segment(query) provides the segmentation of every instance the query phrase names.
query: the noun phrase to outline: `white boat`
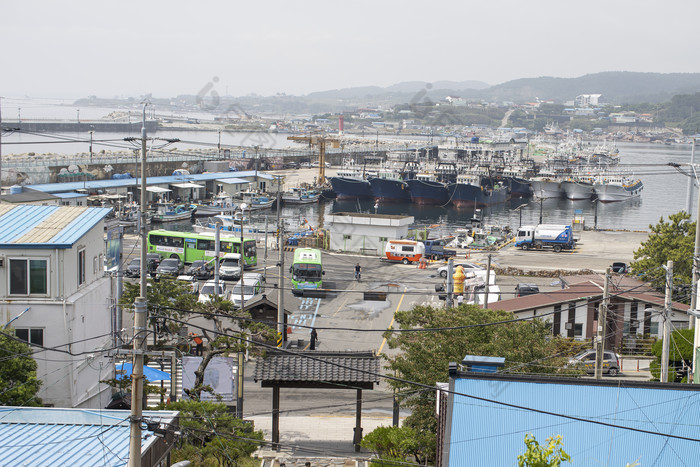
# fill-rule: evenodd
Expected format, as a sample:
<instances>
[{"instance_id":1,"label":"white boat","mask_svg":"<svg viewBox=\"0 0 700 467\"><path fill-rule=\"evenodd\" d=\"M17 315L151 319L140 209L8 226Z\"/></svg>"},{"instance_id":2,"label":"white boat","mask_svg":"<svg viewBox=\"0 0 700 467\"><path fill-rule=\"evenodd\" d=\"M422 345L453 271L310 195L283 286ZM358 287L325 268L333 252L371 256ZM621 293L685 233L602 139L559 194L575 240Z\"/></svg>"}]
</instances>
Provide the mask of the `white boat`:
<instances>
[{"instance_id":1,"label":"white boat","mask_svg":"<svg viewBox=\"0 0 700 467\"><path fill-rule=\"evenodd\" d=\"M614 175L605 175L598 177L594 186L595 193L599 201L604 203L609 202L617 202L632 198L639 197L644 187L642 181L631 176L622 174L616 174Z\"/></svg>"},{"instance_id":2,"label":"white boat","mask_svg":"<svg viewBox=\"0 0 700 467\"><path fill-rule=\"evenodd\" d=\"M562 188L561 179L552 172L541 170L537 176L531 178L530 181L533 191L533 195L536 197L545 199L550 198L561 198L565 196L565 192Z\"/></svg>"},{"instance_id":3,"label":"white boat","mask_svg":"<svg viewBox=\"0 0 700 467\"><path fill-rule=\"evenodd\" d=\"M275 203L275 199L255 192L245 191L246 192L239 192L240 204L245 203L246 205L246 210L252 211L266 209L271 207Z\"/></svg>"},{"instance_id":4,"label":"white boat","mask_svg":"<svg viewBox=\"0 0 700 467\"><path fill-rule=\"evenodd\" d=\"M224 192L219 192L209 204L195 204L196 209L195 214L197 216L211 216L234 211L237 207L233 201L231 196Z\"/></svg>"},{"instance_id":5,"label":"white boat","mask_svg":"<svg viewBox=\"0 0 700 467\"><path fill-rule=\"evenodd\" d=\"M191 218L194 210L193 206L182 204L178 205L174 205L170 203L157 203L156 206L154 214L153 212L152 222L168 222L186 220Z\"/></svg>"},{"instance_id":6,"label":"white boat","mask_svg":"<svg viewBox=\"0 0 700 467\"><path fill-rule=\"evenodd\" d=\"M292 205L297 205L317 203L319 201L320 195L317 193L307 190L303 188L292 188L290 191L282 193L281 198L283 204Z\"/></svg>"},{"instance_id":7,"label":"white boat","mask_svg":"<svg viewBox=\"0 0 700 467\"><path fill-rule=\"evenodd\" d=\"M590 174L581 174L577 175L573 175L564 180L561 184L566 196L570 200L585 200L592 199L595 194L594 188L595 176Z\"/></svg>"}]
</instances>

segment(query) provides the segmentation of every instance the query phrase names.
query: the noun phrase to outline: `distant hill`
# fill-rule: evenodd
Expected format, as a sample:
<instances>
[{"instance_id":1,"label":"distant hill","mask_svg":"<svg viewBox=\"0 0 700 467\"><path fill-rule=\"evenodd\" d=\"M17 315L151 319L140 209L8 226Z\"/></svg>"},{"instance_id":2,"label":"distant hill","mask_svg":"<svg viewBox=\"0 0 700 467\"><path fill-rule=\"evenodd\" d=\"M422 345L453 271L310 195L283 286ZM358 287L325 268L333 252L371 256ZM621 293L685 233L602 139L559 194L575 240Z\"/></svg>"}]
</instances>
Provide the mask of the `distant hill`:
<instances>
[{"instance_id":1,"label":"distant hill","mask_svg":"<svg viewBox=\"0 0 700 467\"><path fill-rule=\"evenodd\" d=\"M700 73L650 73L628 72L602 72L574 78L543 77L518 79L492 86L480 81L439 81L432 83L426 95L431 99L437 101L448 95L462 96L468 99L494 102L511 101L519 103L535 101L536 97L543 100L553 100L559 103L571 101L579 94L602 94L602 102L618 104L658 103L668 101L676 94L691 94L700 91ZM427 82L415 81L408 81L385 87L372 86L338 89L311 93L302 97L314 101L359 100L368 103L407 103L419 92L426 89Z\"/></svg>"},{"instance_id":2,"label":"distant hill","mask_svg":"<svg viewBox=\"0 0 700 467\"><path fill-rule=\"evenodd\" d=\"M669 101L673 95L700 92L700 73L670 73L602 72L574 78L562 78L546 77L519 79L493 86L479 93L481 98L491 101L509 100L518 102L533 101L536 97L545 100L552 99L558 102L571 101L579 94L602 94L601 100L607 103L618 104L655 103Z\"/></svg>"}]
</instances>

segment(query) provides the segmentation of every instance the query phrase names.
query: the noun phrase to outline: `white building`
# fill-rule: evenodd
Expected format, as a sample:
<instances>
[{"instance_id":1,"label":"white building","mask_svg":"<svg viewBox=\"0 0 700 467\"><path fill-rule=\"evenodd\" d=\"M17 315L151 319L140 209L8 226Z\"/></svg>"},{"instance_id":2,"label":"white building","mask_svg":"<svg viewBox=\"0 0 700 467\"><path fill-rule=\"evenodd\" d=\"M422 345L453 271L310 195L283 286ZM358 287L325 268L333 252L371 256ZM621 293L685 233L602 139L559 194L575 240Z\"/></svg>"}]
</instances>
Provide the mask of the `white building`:
<instances>
[{"instance_id":1,"label":"white building","mask_svg":"<svg viewBox=\"0 0 700 467\"><path fill-rule=\"evenodd\" d=\"M100 381L113 377L114 369L104 350L112 346L113 321L110 309L111 289L110 278L104 275L104 218L111 209L66 206L0 205L0 326L14 329L16 337L30 343L38 366L37 375L43 383L38 395L45 404L61 407L75 407L92 408L104 407L110 399L111 388Z\"/></svg>"},{"instance_id":2,"label":"white building","mask_svg":"<svg viewBox=\"0 0 700 467\"><path fill-rule=\"evenodd\" d=\"M602 94L584 94L576 97L575 102L576 107L590 107L599 105L599 100Z\"/></svg>"},{"instance_id":3,"label":"white building","mask_svg":"<svg viewBox=\"0 0 700 467\"><path fill-rule=\"evenodd\" d=\"M336 213L327 217L330 235L330 250L354 252L379 256L383 256L385 246L388 240L405 238L408 233L408 226L414 222L414 218L410 216L375 214L353 213Z\"/></svg>"}]
</instances>

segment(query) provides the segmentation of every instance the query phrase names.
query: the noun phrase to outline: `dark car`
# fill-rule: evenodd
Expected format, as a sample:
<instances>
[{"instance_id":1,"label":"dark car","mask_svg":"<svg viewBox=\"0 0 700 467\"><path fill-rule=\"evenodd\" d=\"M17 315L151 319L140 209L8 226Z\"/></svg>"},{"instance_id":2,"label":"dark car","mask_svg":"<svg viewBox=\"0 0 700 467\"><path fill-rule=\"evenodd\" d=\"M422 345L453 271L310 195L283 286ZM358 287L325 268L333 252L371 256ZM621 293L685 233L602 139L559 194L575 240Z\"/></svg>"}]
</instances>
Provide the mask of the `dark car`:
<instances>
[{"instance_id":1,"label":"dark car","mask_svg":"<svg viewBox=\"0 0 700 467\"><path fill-rule=\"evenodd\" d=\"M611 266L611 268L612 272L620 274L624 274L630 271L626 263L622 262L613 262Z\"/></svg>"},{"instance_id":2,"label":"dark car","mask_svg":"<svg viewBox=\"0 0 700 467\"><path fill-rule=\"evenodd\" d=\"M175 258L168 258L163 260L162 260L156 270L157 277L161 277L168 276L175 278L181 274L183 270L182 264L181 264L179 259Z\"/></svg>"},{"instance_id":3,"label":"dark car","mask_svg":"<svg viewBox=\"0 0 700 467\"><path fill-rule=\"evenodd\" d=\"M141 272L140 263L140 258L133 258L126 268L124 272L125 277L134 278L140 278L140 270Z\"/></svg>"},{"instance_id":4,"label":"dark car","mask_svg":"<svg viewBox=\"0 0 700 467\"><path fill-rule=\"evenodd\" d=\"M300 164L296 162L285 162L283 166L284 169L298 169L300 168Z\"/></svg>"},{"instance_id":5,"label":"dark car","mask_svg":"<svg viewBox=\"0 0 700 467\"><path fill-rule=\"evenodd\" d=\"M148 253L147 256L147 268L150 273L154 274L161 261L161 258L159 254L155 253Z\"/></svg>"},{"instance_id":6,"label":"dark car","mask_svg":"<svg viewBox=\"0 0 700 467\"><path fill-rule=\"evenodd\" d=\"M192 263L189 270L189 274L193 276L199 280L205 280L210 279L213 275L214 269L214 265L212 261L201 260L197 260Z\"/></svg>"},{"instance_id":7,"label":"dark car","mask_svg":"<svg viewBox=\"0 0 700 467\"><path fill-rule=\"evenodd\" d=\"M526 283L518 283L515 289L515 297L521 297L539 293L539 289L536 284Z\"/></svg>"}]
</instances>

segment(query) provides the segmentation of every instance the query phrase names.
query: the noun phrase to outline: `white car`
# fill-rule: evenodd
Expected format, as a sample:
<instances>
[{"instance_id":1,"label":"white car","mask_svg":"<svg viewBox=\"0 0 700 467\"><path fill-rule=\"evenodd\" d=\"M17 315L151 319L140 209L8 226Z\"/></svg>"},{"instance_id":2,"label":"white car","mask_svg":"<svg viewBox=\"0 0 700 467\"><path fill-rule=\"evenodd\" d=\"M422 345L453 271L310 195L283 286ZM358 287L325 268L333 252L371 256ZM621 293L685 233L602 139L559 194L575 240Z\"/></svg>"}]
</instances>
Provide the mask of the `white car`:
<instances>
[{"instance_id":1,"label":"white car","mask_svg":"<svg viewBox=\"0 0 700 467\"><path fill-rule=\"evenodd\" d=\"M302 162L300 165L301 168L309 168L311 167L311 163L307 162Z\"/></svg>"},{"instance_id":2,"label":"white car","mask_svg":"<svg viewBox=\"0 0 700 467\"><path fill-rule=\"evenodd\" d=\"M219 269L219 274L220 278L227 280L240 280L240 254L236 253L226 253L220 262Z\"/></svg>"},{"instance_id":3,"label":"white car","mask_svg":"<svg viewBox=\"0 0 700 467\"><path fill-rule=\"evenodd\" d=\"M199 293L198 302L203 303L207 303L211 300L211 296L217 291L214 280L209 280L201 287ZM218 289L218 295L222 296L222 298L227 299L229 298L229 293L227 290L225 281L219 280Z\"/></svg>"},{"instance_id":4,"label":"white car","mask_svg":"<svg viewBox=\"0 0 700 467\"><path fill-rule=\"evenodd\" d=\"M263 275L259 273L244 273L243 278L236 283L231 292L230 299L236 307L241 307L241 298L243 298L244 302L247 302L263 292L264 288L263 284L264 280Z\"/></svg>"},{"instance_id":5,"label":"white car","mask_svg":"<svg viewBox=\"0 0 700 467\"><path fill-rule=\"evenodd\" d=\"M481 270L484 268L473 263L456 261L453 264L453 271L459 266L463 267L465 273L471 271L477 270ZM444 265L437 269L438 274L443 278L447 278L447 274L448 266Z\"/></svg>"}]
</instances>

